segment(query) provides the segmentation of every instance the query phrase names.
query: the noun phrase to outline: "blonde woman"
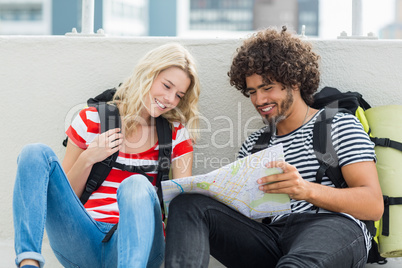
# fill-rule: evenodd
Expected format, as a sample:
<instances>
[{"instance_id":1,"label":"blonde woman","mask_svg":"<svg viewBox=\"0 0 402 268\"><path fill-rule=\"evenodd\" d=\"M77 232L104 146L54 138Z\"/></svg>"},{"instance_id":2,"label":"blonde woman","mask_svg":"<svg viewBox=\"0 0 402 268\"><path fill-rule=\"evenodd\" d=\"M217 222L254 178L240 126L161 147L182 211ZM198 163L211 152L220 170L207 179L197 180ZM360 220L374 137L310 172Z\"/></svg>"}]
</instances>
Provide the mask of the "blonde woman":
<instances>
[{"instance_id":1,"label":"blonde woman","mask_svg":"<svg viewBox=\"0 0 402 268\"><path fill-rule=\"evenodd\" d=\"M198 99L200 92L200 86L194 60L187 50L179 44L171 43L159 47L149 52L140 60L133 73L118 89L112 102L118 109L121 116L122 127L100 133L99 114L95 107L85 108L80 112L66 132L69 138L63 164L59 163L54 153L49 147L39 144L28 145L22 151L18 159L18 168L14 192L14 216L16 263L18 267L43 267L45 261L41 253L42 238L45 226L54 253L64 267L160 267L164 257L164 239L162 217L159 200L154 186L156 179L151 182L146 176L116 169L112 169L104 182L89 198L83 206L79 199L83 192L92 167L96 163L119 151L117 162L133 165L147 165L157 162L159 149L155 123L155 118L162 116L169 121L172 131L172 150L171 165L173 178L190 176L193 157L192 143L197 139L198 117ZM101 243L103 239L115 223L119 223L117 229L108 242ZM157 173L153 172L145 175L156 178Z\"/></svg>"}]
</instances>

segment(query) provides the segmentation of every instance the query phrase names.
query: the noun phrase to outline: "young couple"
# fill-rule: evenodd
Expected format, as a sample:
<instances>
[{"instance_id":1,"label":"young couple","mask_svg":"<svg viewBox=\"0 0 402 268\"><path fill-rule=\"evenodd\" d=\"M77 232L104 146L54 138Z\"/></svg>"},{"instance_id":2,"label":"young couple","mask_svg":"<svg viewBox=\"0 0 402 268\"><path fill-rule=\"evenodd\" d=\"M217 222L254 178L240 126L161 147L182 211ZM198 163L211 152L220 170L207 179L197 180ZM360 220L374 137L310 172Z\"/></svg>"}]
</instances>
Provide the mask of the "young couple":
<instances>
[{"instance_id":1,"label":"young couple","mask_svg":"<svg viewBox=\"0 0 402 268\"><path fill-rule=\"evenodd\" d=\"M286 162L274 162L269 165L282 168L283 173L258 179L259 189L267 193L287 193L291 198L292 214L272 218L270 223L257 222L208 197L195 194L177 196L170 205L166 236L166 252L160 205L154 186L145 176L115 169L110 173L100 188L91 195L84 207L79 200L92 166L119 150L118 163L141 165L157 161L159 150L155 124L155 117L162 116L170 121L172 132L172 178L191 176L192 144L197 140L198 115L197 105L200 92L200 86L194 60L187 50L177 44L167 44L150 51L139 63L131 76L117 90L113 103L118 107L122 120L122 128L100 133L97 108L84 108L75 119L67 131L69 139L65 156L61 165L51 148L39 144L27 145L18 157L18 167L13 199L16 260L17 267L42 267L45 261L40 253L43 234L45 226L53 251L64 267L160 267L165 258L165 267L208 267L210 254L227 267L364 267L370 246L370 234L361 220L378 220L383 213L382 196L377 176L373 146L357 119L350 115L339 113L333 118L331 135L343 175L349 187L344 189L335 188L326 176L321 184L315 183L315 175L319 165L314 153L312 142L312 129L317 116L322 112L309 107L319 84L318 56L312 50L311 45L288 33L285 28L280 31L269 29L259 31L246 40L236 53L229 72L230 83L248 97L268 126L275 128L269 145L284 144ZM239 151L239 158L249 155L255 142L264 132L264 128L250 135ZM117 221L119 225L109 242L101 243L104 237Z\"/></svg>"}]
</instances>

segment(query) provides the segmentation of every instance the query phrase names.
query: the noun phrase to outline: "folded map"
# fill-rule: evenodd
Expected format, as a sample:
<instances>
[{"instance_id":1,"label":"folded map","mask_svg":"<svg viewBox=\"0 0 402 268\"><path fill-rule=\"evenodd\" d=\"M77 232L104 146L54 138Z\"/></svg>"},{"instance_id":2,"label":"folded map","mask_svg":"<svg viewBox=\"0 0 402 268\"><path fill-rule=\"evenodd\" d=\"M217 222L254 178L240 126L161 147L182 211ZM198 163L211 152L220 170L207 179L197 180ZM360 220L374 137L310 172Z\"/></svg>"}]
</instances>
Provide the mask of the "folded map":
<instances>
[{"instance_id":1,"label":"folded map","mask_svg":"<svg viewBox=\"0 0 402 268\"><path fill-rule=\"evenodd\" d=\"M258 189L257 180L262 177L283 172L278 168L267 168L266 163L273 161L284 160L284 156L282 143L260 151L210 172L206 174L165 181L162 182L163 198L166 215L168 215L169 204L173 198L180 194L186 194L197 193L205 195L215 199L238 211L248 217L253 219L257 219L282 214L290 213L290 197L286 194L268 194Z\"/></svg>"}]
</instances>

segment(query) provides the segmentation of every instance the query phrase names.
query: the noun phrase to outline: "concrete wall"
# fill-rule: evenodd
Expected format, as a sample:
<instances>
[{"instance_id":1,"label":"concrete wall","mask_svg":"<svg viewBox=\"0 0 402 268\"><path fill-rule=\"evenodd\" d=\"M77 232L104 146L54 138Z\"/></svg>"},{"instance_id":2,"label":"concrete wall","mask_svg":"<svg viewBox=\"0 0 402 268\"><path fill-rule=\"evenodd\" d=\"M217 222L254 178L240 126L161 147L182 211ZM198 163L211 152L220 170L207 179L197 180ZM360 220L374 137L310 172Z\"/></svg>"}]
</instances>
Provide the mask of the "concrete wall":
<instances>
[{"instance_id":1,"label":"concrete wall","mask_svg":"<svg viewBox=\"0 0 402 268\"><path fill-rule=\"evenodd\" d=\"M84 104L88 98L107 88L115 86L130 74L139 57L152 48L170 41L177 41L187 46L197 60L202 86L200 105L203 118L202 123L202 137L195 149L194 174L202 174L234 160L241 143L250 132L262 125L249 100L229 86L227 75L232 56L237 46L241 43L241 39L186 39L145 37L141 38L75 37L59 36L44 37L0 36L0 98L2 102L0 109L1 130L0 135L1 152L0 159L0 250L5 255L0 262L0 267L10 267L13 262L12 192L15 176L17 154L26 143L39 142L46 143L54 149L61 159L65 151L61 143L65 136L64 132L74 115ZM402 64L402 41L376 40L312 40L315 51L322 56L322 86L330 85L343 90L360 91L373 106L391 104L402 104L401 76ZM45 248L49 255L51 267L57 267L46 243Z\"/></svg>"}]
</instances>

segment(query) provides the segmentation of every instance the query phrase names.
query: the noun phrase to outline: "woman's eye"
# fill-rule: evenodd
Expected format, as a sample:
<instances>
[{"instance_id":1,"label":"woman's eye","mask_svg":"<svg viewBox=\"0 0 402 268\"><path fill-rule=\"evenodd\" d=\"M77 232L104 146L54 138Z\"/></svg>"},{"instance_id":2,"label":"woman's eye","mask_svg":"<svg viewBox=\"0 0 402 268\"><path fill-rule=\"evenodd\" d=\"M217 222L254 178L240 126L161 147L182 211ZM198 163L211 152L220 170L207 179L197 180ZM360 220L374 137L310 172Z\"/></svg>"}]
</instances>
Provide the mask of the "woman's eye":
<instances>
[{"instance_id":1,"label":"woman's eye","mask_svg":"<svg viewBox=\"0 0 402 268\"><path fill-rule=\"evenodd\" d=\"M168 89L170 89L170 86L166 85L168 84L163 83L164 86Z\"/></svg>"},{"instance_id":2,"label":"woman's eye","mask_svg":"<svg viewBox=\"0 0 402 268\"><path fill-rule=\"evenodd\" d=\"M180 99L184 98L180 95L175 95Z\"/></svg>"}]
</instances>

